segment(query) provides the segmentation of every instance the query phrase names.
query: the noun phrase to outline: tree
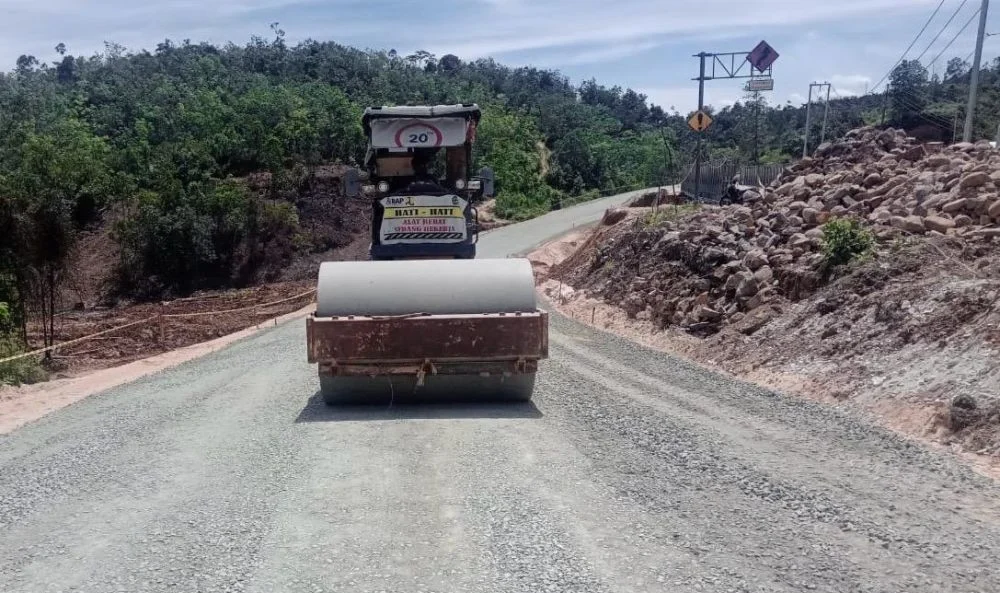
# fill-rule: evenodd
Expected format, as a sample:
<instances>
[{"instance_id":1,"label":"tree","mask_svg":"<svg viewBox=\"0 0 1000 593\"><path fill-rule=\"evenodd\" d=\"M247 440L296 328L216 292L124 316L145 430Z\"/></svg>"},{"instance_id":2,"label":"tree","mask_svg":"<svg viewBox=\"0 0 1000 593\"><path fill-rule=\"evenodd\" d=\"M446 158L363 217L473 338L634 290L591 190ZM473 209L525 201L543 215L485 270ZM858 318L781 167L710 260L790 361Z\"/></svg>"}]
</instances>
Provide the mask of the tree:
<instances>
[{"instance_id":1,"label":"tree","mask_svg":"<svg viewBox=\"0 0 1000 593\"><path fill-rule=\"evenodd\" d=\"M254 267L270 260L255 255L293 236L299 253L328 248L331 238L297 232L298 216L312 216L314 206L298 194L314 179L310 167L360 161L366 149L361 127L361 110L368 105L479 103L485 111L475 156L477 167L488 163L497 171L500 212L517 219L540 214L559 202L564 193L592 195L617 185L659 182L664 160L660 127L681 127L684 121L649 107L646 97L634 90L603 86L592 80L578 88L557 71L528 67L509 67L487 58L463 63L454 53L438 58L423 49L403 58L395 51L366 51L311 39L291 47L278 23L272 23L273 36L222 46L165 39L150 50L131 51L111 42L100 55L73 57L62 43L55 47L59 57L49 69L27 54L20 59L14 76L0 77L0 196L19 183L17 202L0 211L0 258L19 241L27 246L36 226L49 224L57 231L67 229L66 244L81 225L98 222L103 207L131 216L116 232L122 255L121 293L150 297L202 288L239 285L256 274ZM106 192L76 192L76 198L41 199L34 190L54 185L55 177L38 162L24 159L25 149L61 152L63 120L82 124L89 138L99 138L103 148L92 153L117 175L107 177L117 185ZM30 265L30 250L18 249L25 265L0 263L0 278L37 265L59 274L59 250ZM334 195L323 195L323 226L357 224ZM17 290L0 298L16 309ZM68 155L60 155L55 164L79 152L70 140ZM68 190L43 195L74 195ZM261 187L246 180L266 180Z\"/></svg>"},{"instance_id":2,"label":"tree","mask_svg":"<svg viewBox=\"0 0 1000 593\"><path fill-rule=\"evenodd\" d=\"M898 125L905 126L912 126L924 110L927 104L927 94L928 72L917 60L904 60L891 72L889 92L891 103L893 121Z\"/></svg>"},{"instance_id":3,"label":"tree","mask_svg":"<svg viewBox=\"0 0 1000 593\"><path fill-rule=\"evenodd\" d=\"M54 338L54 318L57 306L57 290L73 245L78 224L89 219L112 187L112 178L107 165L108 148L105 142L93 135L88 126L77 119L67 118L56 123L50 130L29 133L17 152L18 166L2 179L2 190L16 202L20 213L15 222L18 241L14 249L19 266L16 272L20 295L31 297L43 320L43 338L46 346L52 345Z\"/></svg>"},{"instance_id":4,"label":"tree","mask_svg":"<svg viewBox=\"0 0 1000 593\"><path fill-rule=\"evenodd\" d=\"M442 56L439 62L439 66L442 71L450 73L458 70L461 66L461 62L459 58L452 54L447 54Z\"/></svg>"},{"instance_id":5,"label":"tree","mask_svg":"<svg viewBox=\"0 0 1000 593\"><path fill-rule=\"evenodd\" d=\"M478 169L481 165L489 165L496 174L497 211L500 216L516 219L528 218L549 210L556 193L543 182L543 162L539 145L544 146L541 136L532 119L527 116L497 105L489 105L484 108L484 116L477 130L477 141L474 167Z\"/></svg>"},{"instance_id":6,"label":"tree","mask_svg":"<svg viewBox=\"0 0 1000 593\"><path fill-rule=\"evenodd\" d=\"M970 65L963 59L956 57L948 61L944 77L944 80L948 82L956 82L961 79L962 79L969 73Z\"/></svg>"},{"instance_id":7,"label":"tree","mask_svg":"<svg viewBox=\"0 0 1000 593\"><path fill-rule=\"evenodd\" d=\"M34 56L28 55L20 55L16 61L16 70L19 75L26 76L32 72L32 70L38 66L38 60Z\"/></svg>"}]
</instances>

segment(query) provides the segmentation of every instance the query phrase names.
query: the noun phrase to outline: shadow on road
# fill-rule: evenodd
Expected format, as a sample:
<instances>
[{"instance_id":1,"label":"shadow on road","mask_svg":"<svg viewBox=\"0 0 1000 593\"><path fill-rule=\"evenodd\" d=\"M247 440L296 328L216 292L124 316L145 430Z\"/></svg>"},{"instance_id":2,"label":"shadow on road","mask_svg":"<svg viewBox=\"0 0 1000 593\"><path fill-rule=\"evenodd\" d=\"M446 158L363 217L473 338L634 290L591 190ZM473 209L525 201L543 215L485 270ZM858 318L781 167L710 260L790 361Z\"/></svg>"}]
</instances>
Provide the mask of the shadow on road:
<instances>
[{"instance_id":1,"label":"shadow on road","mask_svg":"<svg viewBox=\"0 0 1000 593\"><path fill-rule=\"evenodd\" d=\"M358 421L381 421L405 419L499 419L514 418L537 419L544 415L532 402L486 402L476 403L465 401L446 401L438 400L421 402L410 399L390 405L383 403L368 405L350 405L330 406L325 403L318 390L309 400L296 419L295 423Z\"/></svg>"}]
</instances>

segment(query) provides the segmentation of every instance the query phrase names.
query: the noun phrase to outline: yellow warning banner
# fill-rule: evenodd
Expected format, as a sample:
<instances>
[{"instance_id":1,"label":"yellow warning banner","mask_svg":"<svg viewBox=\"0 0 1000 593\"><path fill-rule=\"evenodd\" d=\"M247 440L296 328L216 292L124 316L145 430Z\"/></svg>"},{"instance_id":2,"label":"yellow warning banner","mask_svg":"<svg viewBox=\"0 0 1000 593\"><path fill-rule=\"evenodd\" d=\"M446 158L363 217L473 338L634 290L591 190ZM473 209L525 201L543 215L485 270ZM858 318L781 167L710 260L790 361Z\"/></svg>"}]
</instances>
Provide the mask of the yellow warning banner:
<instances>
[{"instance_id":1,"label":"yellow warning banner","mask_svg":"<svg viewBox=\"0 0 1000 593\"><path fill-rule=\"evenodd\" d=\"M410 207L406 208L385 208L384 218L412 218L433 217L462 218L464 217L462 209L458 207Z\"/></svg>"}]
</instances>

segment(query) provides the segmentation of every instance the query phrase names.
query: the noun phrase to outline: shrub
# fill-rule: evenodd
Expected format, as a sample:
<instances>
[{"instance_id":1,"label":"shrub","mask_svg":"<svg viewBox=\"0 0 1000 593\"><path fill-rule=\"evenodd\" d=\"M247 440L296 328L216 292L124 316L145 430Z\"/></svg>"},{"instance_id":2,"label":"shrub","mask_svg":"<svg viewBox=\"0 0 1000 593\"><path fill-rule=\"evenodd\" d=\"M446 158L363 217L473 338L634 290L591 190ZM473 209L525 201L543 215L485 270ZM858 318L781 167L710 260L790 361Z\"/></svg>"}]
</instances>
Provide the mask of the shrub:
<instances>
[{"instance_id":1,"label":"shrub","mask_svg":"<svg viewBox=\"0 0 1000 593\"><path fill-rule=\"evenodd\" d=\"M37 357L30 356L24 358L0 364L0 385L15 385L35 383L47 380L47 373L42 367ZM15 355L25 351L19 341L8 334L0 334L0 359Z\"/></svg>"},{"instance_id":2,"label":"shrub","mask_svg":"<svg viewBox=\"0 0 1000 593\"><path fill-rule=\"evenodd\" d=\"M855 219L846 218L832 220L823 226L822 248L825 262L828 266L846 265L852 261L870 253L875 243L874 236Z\"/></svg>"},{"instance_id":3,"label":"shrub","mask_svg":"<svg viewBox=\"0 0 1000 593\"><path fill-rule=\"evenodd\" d=\"M656 210L652 210L643 217L643 224L647 227L655 226L667 221L671 221L676 220L700 210L701 204L697 202L683 204L670 206L664 205L659 206Z\"/></svg>"}]
</instances>

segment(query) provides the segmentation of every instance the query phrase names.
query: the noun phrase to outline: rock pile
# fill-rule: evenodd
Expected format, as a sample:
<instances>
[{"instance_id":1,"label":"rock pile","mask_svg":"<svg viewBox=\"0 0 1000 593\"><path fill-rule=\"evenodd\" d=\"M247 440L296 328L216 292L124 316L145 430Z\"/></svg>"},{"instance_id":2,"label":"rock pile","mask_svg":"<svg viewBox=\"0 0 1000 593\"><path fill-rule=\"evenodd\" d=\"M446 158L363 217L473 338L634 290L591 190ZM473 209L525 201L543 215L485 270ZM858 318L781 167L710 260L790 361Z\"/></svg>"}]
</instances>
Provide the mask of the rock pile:
<instances>
[{"instance_id":1,"label":"rock pile","mask_svg":"<svg viewBox=\"0 0 1000 593\"><path fill-rule=\"evenodd\" d=\"M754 191L747 198L769 201L787 216L800 216L806 226L821 224L832 217L854 215L865 219L871 224L913 234L968 235L972 237L1000 237L997 227L1000 220L1000 152L990 147L989 142L959 143L946 148L938 144L922 145L899 130L864 128L849 132L842 141L821 145L813 158L803 159L780 178L777 186L760 195ZM883 237L896 234L882 227L878 233Z\"/></svg>"},{"instance_id":2,"label":"rock pile","mask_svg":"<svg viewBox=\"0 0 1000 593\"><path fill-rule=\"evenodd\" d=\"M821 145L814 156L794 164L770 187L745 192L743 205L707 208L675 221L641 223L598 247L589 267L568 271L566 279L577 288L585 288L624 308L630 316L652 320L662 326L679 325L700 336L715 333L726 322L745 334L753 333L779 312L783 300L796 301L814 292L821 284L823 225L834 218L853 217L870 227L876 237L883 240L902 235L928 235L951 236L973 241L1000 237L1000 153L985 142L950 146L922 145L899 130L864 128L850 132L840 141Z\"/></svg>"}]
</instances>

